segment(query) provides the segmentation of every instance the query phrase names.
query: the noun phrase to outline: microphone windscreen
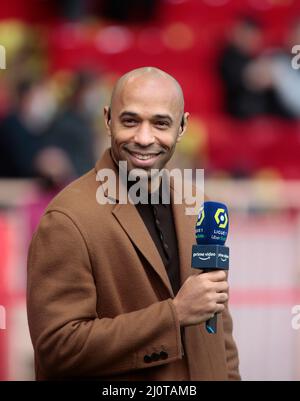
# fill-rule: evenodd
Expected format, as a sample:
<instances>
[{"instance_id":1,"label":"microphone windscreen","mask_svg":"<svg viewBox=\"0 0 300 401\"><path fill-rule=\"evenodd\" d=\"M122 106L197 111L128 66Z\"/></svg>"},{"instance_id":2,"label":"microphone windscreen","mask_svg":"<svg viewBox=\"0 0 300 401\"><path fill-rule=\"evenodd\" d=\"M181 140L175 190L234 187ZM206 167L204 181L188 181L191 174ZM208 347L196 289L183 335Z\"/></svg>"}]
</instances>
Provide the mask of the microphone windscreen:
<instances>
[{"instance_id":1,"label":"microphone windscreen","mask_svg":"<svg viewBox=\"0 0 300 401\"><path fill-rule=\"evenodd\" d=\"M210 244L220 245L224 245L228 235L229 223L228 210L226 205L219 202L207 201L203 203L199 213L195 229L196 229L196 238L197 244L201 245Z\"/></svg>"}]
</instances>

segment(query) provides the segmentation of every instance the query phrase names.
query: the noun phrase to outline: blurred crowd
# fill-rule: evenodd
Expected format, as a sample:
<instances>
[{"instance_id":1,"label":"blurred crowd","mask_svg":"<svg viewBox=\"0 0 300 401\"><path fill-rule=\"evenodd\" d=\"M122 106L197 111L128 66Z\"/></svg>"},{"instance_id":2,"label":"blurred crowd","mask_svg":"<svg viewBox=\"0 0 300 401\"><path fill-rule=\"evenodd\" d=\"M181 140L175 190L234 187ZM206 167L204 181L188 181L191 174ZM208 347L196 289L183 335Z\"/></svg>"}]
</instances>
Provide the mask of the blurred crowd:
<instances>
[{"instance_id":1,"label":"blurred crowd","mask_svg":"<svg viewBox=\"0 0 300 401\"><path fill-rule=\"evenodd\" d=\"M108 143L105 132L102 116L103 107L109 100L110 90L117 76L98 64L84 68L61 70L51 70L48 65L50 56L47 47L47 36L41 31L22 23L2 21L0 25L0 42L6 44L9 65L9 69L0 71L0 178L36 178L46 188L59 188L88 171L93 165ZM223 95L223 112L237 120L242 120L260 116L274 116L293 121L300 117L300 70L292 67L292 59L295 55L290 51L295 44L300 44L300 20L295 19L286 31L282 47L271 47L266 45L264 27L260 21L253 17L243 16L235 20L220 41L223 47L214 66L220 82L220 91ZM99 13L109 21L117 21L121 24L137 21L144 23L156 14L159 1L101 1L101 8L97 9L98 2L76 1L54 2L56 9L65 20L66 26L70 20L80 20L91 12L95 16ZM179 146L180 160L175 160L184 167L197 166L210 171L206 162L208 137L205 121L198 118L202 113L199 106L199 114L192 115L189 128L189 133Z\"/></svg>"},{"instance_id":2,"label":"blurred crowd","mask_svg":"<svg viewBox=\"0 0 300 401\"><path fill-rule=\"evenodd\" d=\"M18 42L9 54L9 69L2 71L0 82L0 177L11 178L37 178L42 186L54 188L63 186L73 179L87 172L94 164L105 144L105 139L102 134L102 110L107 98L109 84L104 73L94 70L62 71L49 73L47 69L47 56L44 49L37 36L30 30L26 29L21 25L15 24L11 29L15 37L13 43Z\"/></svg>"},{"instance_id":3,"label":"blurred crowd","mask_svg":"<svg viewBox=\"0 0 300 401\"><path fill-rule=\"evenodd\" d=\"M3 21L0 25L0 43L5 43L9 67L4 71L0 71L0 178L37 178L42 186L57 189L88 171L94 164L107 144L102 117L103 107L108 101L111 87L116 77L112 73L104 71L101 65L95 65L82 69L50 72L48 66L49 55L47 51L46 34L21 22L11 21ZM45 6L66 23L73 22L83 23L86 18L101 16L109 20L126 23L147 21L155 15L158 0L115 0L105 1L67 0L63 2L53 2L45 1Z\"/></svg>"},{"instance_id":4,"label":"blurred crowd","mask_svg":"<svg viewBox=\"0 0 300 401\"><path fill-rule=\"evenodd\" d=\"M51 87L54 83L46 78L37 80L30 78L14 82L13 99L9 112L2 118L0 125L0 147L1 151L0 164L0 175L6 177L38 177L43 179L45 183L54 184L64 184L69 180L83 174L93 166L96 156L94 144L97 140L96 134L95 119L100 112L101 102L101 89L97 77L88 72L79 72L68 78L69 91L61 101L55 94L55 88Z\"/></svg>"}]
</instances>

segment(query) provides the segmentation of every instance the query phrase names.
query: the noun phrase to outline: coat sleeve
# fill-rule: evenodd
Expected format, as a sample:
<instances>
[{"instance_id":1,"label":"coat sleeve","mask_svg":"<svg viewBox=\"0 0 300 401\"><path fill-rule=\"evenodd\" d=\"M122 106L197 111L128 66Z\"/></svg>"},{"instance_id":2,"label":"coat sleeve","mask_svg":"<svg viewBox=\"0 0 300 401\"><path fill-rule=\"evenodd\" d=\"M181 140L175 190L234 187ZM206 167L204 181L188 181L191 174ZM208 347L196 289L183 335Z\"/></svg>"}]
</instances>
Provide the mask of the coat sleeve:
<instances>
[{"instance_id":1,"label":"coat sleeve","mask_svg":"<svg viewBox=\"0 0 300 401\"><path fill-rule=\"evenodd\" d=\"M143 309L119 315L113 318L98 316L96 308L97 294L86 240L78 227L70 217L60 211L50 211L43 216L40 225L31 242L28 259L27 307L30 332L35 352L36 363L45 377L83 377L102 376L165 364L181 358L181 348L180 327L173 304L170 299L155 303ZM168 358L146 363L143 356L162 351L168 352Z\"/></svg>"},{"instance_id":2,"label":"coat sleeve","mask_svg":"<svg viewBox=\"0 0 300 401\"><path fill-rule=\"evenodd\" d=\"M229 380L241 380L239 369L239 362L238 351L234 340L232 335L233 327L232 319L228 307L228 303L222 315L223 321L224 337L225 345L226 361L227 365L228 377Z\"/></svg>"}]
</instances>

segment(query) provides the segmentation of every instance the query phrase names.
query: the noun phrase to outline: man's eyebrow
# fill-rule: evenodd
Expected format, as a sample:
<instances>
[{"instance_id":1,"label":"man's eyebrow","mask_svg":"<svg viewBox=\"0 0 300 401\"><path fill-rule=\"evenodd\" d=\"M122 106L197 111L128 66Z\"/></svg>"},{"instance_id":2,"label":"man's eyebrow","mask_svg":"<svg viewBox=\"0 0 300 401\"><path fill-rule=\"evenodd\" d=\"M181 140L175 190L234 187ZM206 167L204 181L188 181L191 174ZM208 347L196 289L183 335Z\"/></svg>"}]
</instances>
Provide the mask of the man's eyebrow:
<instances>
[{"instance_id":1,"label":"man's eyebrow","mask_svg":"<svg viewBox=\"0 0 300 401\"><path fill-rule=\"evenodd\" d=\"M172 117L170 115L166 114L157 114L153 116L152 119L161 119L168 120L170 124L171 123L173 122L173 121Z\"/></svg>"},{"instance_id":2,"label":"man's eyebrow","mask_svg":"<svg viewBox=\"0 0 300 401\"><path fill-rule=\"evenodd\" d=\"M163 119L168 121L170 124L173 123L173 120L171 116L167 114L156 114L152 116L151 115L151 120ZM128 111L123 111L119 116L119 118L128 117L140 118L139 114L134 112Z\"/></svg>"},{"instance_id":3,"label":"man's eyebrow","mask_svg":"<svg viewBox=\"0 0 300 401\"><path fill-rule=\"evenodd\" d=\"M137 113L128 111L125 111L121 113L119 117L121 118L124 117L139 117Z\"/></svg>"}]
</instances>

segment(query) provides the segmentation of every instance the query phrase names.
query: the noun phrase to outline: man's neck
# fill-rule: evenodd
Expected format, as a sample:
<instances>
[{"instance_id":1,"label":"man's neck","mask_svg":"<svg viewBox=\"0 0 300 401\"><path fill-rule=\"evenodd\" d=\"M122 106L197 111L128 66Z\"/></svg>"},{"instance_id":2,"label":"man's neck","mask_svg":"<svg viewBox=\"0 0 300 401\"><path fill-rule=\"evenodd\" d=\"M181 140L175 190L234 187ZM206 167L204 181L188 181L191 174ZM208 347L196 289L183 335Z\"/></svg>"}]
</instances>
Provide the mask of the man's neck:
<instances>
[{"instance_id":1,"label":"man's neck","mask_svg":"<svg viewBox=\"0 0 300 401\"><path fill-rule=\"evenodd\" d=\"M158 177L153 176L155 177L150 176L145 185L147 185L147 192L150 193L154 193L159 190L161 184L162 178L159 174ZM110 149L110 154L112 159L114 163L118 169L118 173L119 171L119 163L116 159L113 153L112 149ZM128 189L137 182L135 181L137 180L128 180L128 176L129 172L127 169L127 183ZM141 180L141 187L143 184L143 180Z\"/></svg>"}]
</instances>

